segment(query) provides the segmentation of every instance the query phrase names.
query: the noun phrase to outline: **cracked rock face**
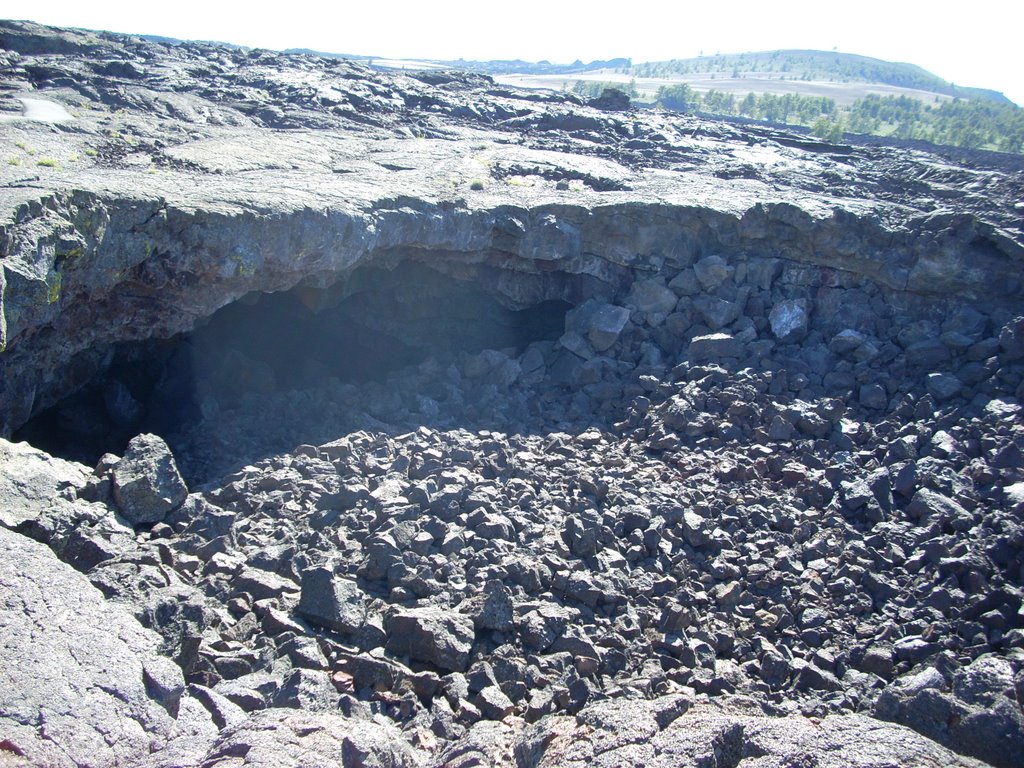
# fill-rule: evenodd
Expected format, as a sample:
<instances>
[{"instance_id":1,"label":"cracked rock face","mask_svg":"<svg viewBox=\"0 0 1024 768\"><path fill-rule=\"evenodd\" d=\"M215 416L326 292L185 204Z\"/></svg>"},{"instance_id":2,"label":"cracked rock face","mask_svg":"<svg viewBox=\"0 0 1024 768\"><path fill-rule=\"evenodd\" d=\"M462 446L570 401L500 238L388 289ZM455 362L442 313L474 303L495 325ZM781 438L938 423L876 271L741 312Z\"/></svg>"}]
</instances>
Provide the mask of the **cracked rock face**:
<instances>
[{"instance_id":1,"label":"cracked rock face","mask_svg":"<svg viewBox=\"0 0 1024 768\"><path fill-rule=\"evenodd\" d=\"M381 73L347 61L0 23L1 150L18 161L0 166L0 431L52 450L0 439L0 762L69 766L555 766L1016 766L1024 750L1024 312L1019 159L936 148L830 144L785 131L583 104L570 95L517 92L465 73Z\"/></svg>"},{"instance_id":2,"label":"cracked rock face","mask_svg":"<svg viewBox=\"0 0 1024 768\"><path fill-rule=\"evenodd\" d=\"M168 741L184 688L182 673L173 662L157 654L157 637L143 628L127 612L108 603L86 578L58 560L48 548L0 527L0 544L5 552L0 562L0 633L4 662L0 675L0 709L4 725L4 749L40 765L70 766L83 765L111 766L135 764Z\"/></svg>"}]
</instances>

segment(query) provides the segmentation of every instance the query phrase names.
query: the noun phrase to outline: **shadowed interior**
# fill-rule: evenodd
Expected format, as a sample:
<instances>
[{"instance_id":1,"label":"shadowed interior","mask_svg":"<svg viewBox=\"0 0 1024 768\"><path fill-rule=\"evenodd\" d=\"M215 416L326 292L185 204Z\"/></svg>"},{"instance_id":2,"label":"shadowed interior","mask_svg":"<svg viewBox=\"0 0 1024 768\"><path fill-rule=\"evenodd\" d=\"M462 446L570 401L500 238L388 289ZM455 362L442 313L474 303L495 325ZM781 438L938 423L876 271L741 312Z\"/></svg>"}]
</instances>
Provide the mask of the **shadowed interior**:
<instances>
[{"instance_id":1,"label":"shadowed interior","mask_svg":"<svg viewBox=\"0 0 1024 768\"><path fill-rule=\"evenodd\" d=\"M251 294L219 310L193 332L171 338L119 344L109 351L109 367L80 390L29 421L14 437L63 457L93 465L105 451L120 454L131 437L145 430L171 439L212 412L234 408L245 394L313 388L330 379L365 386L393 372L435 356L492 349L515 349L518 354L533 341L557 338L563 331L565 314L572 306L563 301L545 301L523 310L507 309L485 291L414 262L389 270L363 267L327 289L301 288L274 294Z\"/></svg>"}]
</instances>

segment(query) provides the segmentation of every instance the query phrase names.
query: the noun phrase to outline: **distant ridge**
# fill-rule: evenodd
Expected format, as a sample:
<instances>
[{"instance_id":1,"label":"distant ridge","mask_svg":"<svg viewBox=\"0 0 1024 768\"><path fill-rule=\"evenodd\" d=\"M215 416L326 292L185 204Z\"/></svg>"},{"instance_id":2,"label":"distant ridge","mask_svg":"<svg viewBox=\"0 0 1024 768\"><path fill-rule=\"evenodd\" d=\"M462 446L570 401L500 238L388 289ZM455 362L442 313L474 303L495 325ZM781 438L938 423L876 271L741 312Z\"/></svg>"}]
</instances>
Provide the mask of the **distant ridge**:
<instances>
[{"instance_id":1,"label":"distant ridge","mask_svg":"<svg viewBox=\"0 0 1024 768\"><path fill-rule=\"evenodd\" d=\"M630 68L630 74L640 77L665 76L676 74L714 73L731 74L763 74L791 79L869 82L922 90L957 98L979 98L1004 104L1013 104L1003 93L988 89L959 86L949 82L916 65L882 60L856 54L812 50L791 49L731 54L724 54L637 64Z\"/></svg>"}]
</instances>

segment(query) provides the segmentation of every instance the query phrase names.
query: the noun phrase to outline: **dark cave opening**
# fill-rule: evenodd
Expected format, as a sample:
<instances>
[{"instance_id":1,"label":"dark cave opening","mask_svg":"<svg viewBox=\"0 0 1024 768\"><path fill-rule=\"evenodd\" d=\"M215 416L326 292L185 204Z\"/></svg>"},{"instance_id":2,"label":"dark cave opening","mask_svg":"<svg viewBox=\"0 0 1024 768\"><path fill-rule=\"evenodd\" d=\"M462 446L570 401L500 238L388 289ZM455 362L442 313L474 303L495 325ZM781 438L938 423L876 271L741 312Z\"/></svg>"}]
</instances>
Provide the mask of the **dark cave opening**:
<instances>
[{"instance_id":1,"label":"dark cave opening","mask_svg":"<svg viewBox=\"0 0 1024 768\"><path fill-rule=\"evenodd\" d=\"M130 438L141 432L154 432L174 444L174 437L202 421L208 413L234 408L248 394L313 388L329 379L360 386L380 382L391 373L435 357L493 349L515 349L518 355L532 342L559 338L570 303L546 300L523 310L508 309L474 283L453 278L413 261L392 270L363 266L327 289L300 287L285 292L251 294L219 310L193 331L171 338L118 344L109 351L107 368L77 392L36 415L13 435L55 455L92 465L106 452L121 454Z\"/></svg>"}]
</instances>

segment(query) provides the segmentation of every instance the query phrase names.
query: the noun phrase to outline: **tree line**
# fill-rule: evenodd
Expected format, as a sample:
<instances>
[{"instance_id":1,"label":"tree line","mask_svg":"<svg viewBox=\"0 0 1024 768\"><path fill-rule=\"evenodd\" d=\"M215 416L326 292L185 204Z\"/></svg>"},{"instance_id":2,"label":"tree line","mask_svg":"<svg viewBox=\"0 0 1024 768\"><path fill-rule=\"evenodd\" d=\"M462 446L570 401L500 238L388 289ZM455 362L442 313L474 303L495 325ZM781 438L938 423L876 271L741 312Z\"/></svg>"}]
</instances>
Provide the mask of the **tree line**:
<instances>
[{"instance_id":1,"label":"tree line","mask_svg":"<svg viewBox=\"0 0 1024 768\"><path fill-rule=\"evenodd\" d=\"M801 125L810 128L813 134L831 140L840 140L845 132L930 141L932 143L1021 154L1024 150L1024 110L1012 104L1004 104L982 99L938 99L930 104L914 97L869 95L847 106L840 106L831 98L790 93L782 95L749 93L743 97L721 90L698 91L684 83L661 86L653 97L639 91L634 80L628 83L578 80L569 90L585 98L597 98L607 88L616 88L625 92L638 103L679 112L746 117L775 123Z\"/></svg>"},{"instance_id":2,"label":"tree line","mask_svg":"<svg viewBox=\"0 0 1024 768\"><path fill-rule=\"evenodd\" d=\"M1016 153L1024 153L1024 110L1014 105L979 99L949 99L930 104L911 97L869 95L855 101L852 105L839 107L831 98L793 94L778 95L749 93L741 99L730 93L714 90L699 92L685 84L660 87L653 104L675 111L741 116L778 123L809 126L815 135L838 141L845 132L923 140L939 144Z\"/></svg>"}]
</instances>

